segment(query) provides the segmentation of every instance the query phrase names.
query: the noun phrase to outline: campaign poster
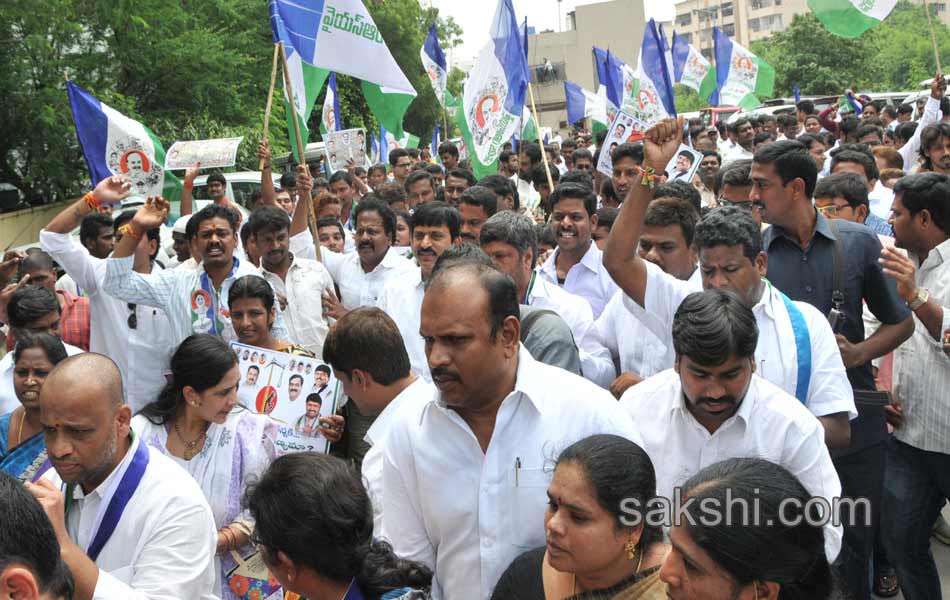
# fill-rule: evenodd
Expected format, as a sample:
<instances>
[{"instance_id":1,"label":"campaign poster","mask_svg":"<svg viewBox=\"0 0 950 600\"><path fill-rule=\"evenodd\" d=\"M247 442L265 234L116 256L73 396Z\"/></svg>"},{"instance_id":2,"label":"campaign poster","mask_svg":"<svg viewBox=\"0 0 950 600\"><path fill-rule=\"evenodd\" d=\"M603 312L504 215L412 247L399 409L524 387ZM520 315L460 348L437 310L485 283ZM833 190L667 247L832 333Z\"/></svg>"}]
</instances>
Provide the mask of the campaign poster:
<instances>
[{"instance_id":1,"label":"campaign poster","mask_svg":"<svg viewBox=\"0 0 950 600\"><path fill-rule=\"evenodd\" d=\"M665 172L669 181L682 181L690 183L695 175L699 168L703 157L702 153L686 145L681 144L676 153L666 167Z\"/></svg>"},{"instance_id":2,"label":"campaign poster","mask_svg":"<svg viewBox=\"0 0 950 600\"><path fill-rule=\"evenodd\" d=\"M354 161L356 165L364 165L366 158L366 137L365 130L360 128L329 132L322 136L324 142L327 159L331 172L346 170L349 162Z\"/></svg>"},{"instance_id":3,"label":"campaign poster","mask_svg":"<svg viewBox=\"0 0 950 600\"><path fill-rule=\"evenodd\" d=\"M612 169L611 152L618 145L629 142L641 142L648 127L646 124L628 113L619 110L607 133L605 140L601 147L597 166L597 170L608 177L612 176Z\"/></svg>"},{"instance_id":4,"label":"campaign poster","mask_svg":"<svg viewBox=\"0 0 950 600\"><path fill-rule=\"evenodd\" d=\"M280 434L277 443L283 452L306 451L327 452L329 442L319 431L321 417L328 417L336 412L342 393L341 386L334 376L330 367L319 360L242 344L233 340L230 345L238 356L241 378L238 394L239 402L249 410L268 415L280 424Z\"/></svg>"},{"instance_id":5,"label":"campaign poster","mask_svg":"<svg viewBox=\"0 0 950 600\"><path fill-rule=\"evenodd\" d=\"M165 169L170 170L185 170L200 162L201 168L230 167L235 165L238 148L244 137L205 140L177 141L171 146L166 154Z\"/></svg>"}]
</instances>

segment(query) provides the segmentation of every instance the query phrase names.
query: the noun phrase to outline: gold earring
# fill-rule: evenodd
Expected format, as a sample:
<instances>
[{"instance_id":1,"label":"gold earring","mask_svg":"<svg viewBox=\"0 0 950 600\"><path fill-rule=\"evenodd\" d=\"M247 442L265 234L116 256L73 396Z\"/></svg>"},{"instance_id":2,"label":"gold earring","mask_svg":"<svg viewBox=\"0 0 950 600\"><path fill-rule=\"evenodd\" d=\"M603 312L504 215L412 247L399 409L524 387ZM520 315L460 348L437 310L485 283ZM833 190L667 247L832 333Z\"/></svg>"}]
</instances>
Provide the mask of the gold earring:
<instances>
[{"instance_id":1,"label":"gold earring","mask_svg":"<svg viewBox=\"0 0 950 600\"><path fill-rule=\"evenodd\" d=\"M625 543L624 550L626 554L628 560L633 560L636 556L637 552L636 545L632 540Z\"/></svg>"}]
</instances>

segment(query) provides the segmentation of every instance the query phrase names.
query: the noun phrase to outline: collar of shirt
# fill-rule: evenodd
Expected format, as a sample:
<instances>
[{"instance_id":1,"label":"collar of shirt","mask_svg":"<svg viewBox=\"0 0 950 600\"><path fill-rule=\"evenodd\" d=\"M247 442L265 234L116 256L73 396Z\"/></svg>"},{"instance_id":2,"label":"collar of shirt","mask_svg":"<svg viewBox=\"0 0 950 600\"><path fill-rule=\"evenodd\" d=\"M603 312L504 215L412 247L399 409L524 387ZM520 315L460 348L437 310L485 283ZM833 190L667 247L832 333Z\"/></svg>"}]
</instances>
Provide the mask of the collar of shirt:
<instances>
[{"instance_id":1,"label":"collar of shirt","mask_svg":"<svg viewBox=\"0 0 950 600\"><path fill-rule=\"evenodd\" d=\"M104 481L88 494L84 493L81 485L75 485L73 489L73 500L82 500L92 497L96 497L101 501L112 496L112 490L118 485L129 466L140 441L138 436L130 432L132 438L125 455L122 460L105 479Z\"/></svg>"},{"instance_id":2,"label":"collar of shirt","mask_svg":"<svg viewBox=\"0 0 950 600\"><path fill-rule=\"evenodd\" d=\"M746 393L741 400L736 413L721 424L711 435L728 428L737 420L741 420L746 426L750 424L756 398L757 387L756 382L757 375L753 373ZM688 408L685 394L682 389L681 379L677 377L673 386L676 396L670 407L671 412L679 412L683 418L707 431L692 414Z\"/></svg>"},{"instance_id":3,"label":"collar of shirt","mask_svg":"<svg viewBox=\"0 0 950 600\"><path fill-rule=\"evenodd\" d=\"M519 344L518 364L514 389L508 394L502 404L519 393L526 397L540 414L544 413L543 406L540 400L541 394L545 385L545 381L539 381L538 377L534 374L537 370L533 368L537 362L530 354L523 344ZM441 400L441 395L436 388L432 403L441 410L446 411L452 410Z\"/></svg>"},{"instance_id":4,"label":"collar of shirt","mask_svg":"<svg viewBox=\"0 0 950 600\"><path fill-rule=\"evenodd\" d=\"M950 257L950 240L949 238L932 249L925 260L922 263L916 255L913 256L914 261L917 263L919 270L931 270L945 263Z\"/></svg>"},{"instance_id":5,"label":"collar of shirt","mask_svg":"<svg viewBox=\"0 0 950 600\"><path fill-rule=\"evenodd\" d=\"M426 392L427 385L422 377L417 376L415 380L394 398L390 402L374 420L364 436L364 440L372 446L384 442L388 434L394 419L398 412L401 405L407 402L415 395Z\"/></svg>"},{"instance_id":6,"label":"collar of shirt","mask_svg":"<svg viewBox=\"0 0 950 600\"><path fill-rule=\"evenodd\" d=\"M392 245L388 250L382 261L369 273L383 269L397 268L402 265L407 259L402 255ZM358 253L354 253L358 261L359 257ZM363 265L360 263L361 269Z\"/></svg>"},{"instance_id":7,"label":"collar of shirt","mask_svg":"<svg viewBox=\"0 0 950 600\"><path fill-rule=\"evenodd\" d=\"M764 249L768 250L773 242L779 237L783 237L799 247L800 246L796 238L779 225L771 225L763 234ZM814 240L814 234L820 234L827 239L833 242L836 238L832 231L827 218L823 216L821 212L815 209L816 217L816 221L813 235L806 248L812 247Z\"/></svg>"}]
</instances>

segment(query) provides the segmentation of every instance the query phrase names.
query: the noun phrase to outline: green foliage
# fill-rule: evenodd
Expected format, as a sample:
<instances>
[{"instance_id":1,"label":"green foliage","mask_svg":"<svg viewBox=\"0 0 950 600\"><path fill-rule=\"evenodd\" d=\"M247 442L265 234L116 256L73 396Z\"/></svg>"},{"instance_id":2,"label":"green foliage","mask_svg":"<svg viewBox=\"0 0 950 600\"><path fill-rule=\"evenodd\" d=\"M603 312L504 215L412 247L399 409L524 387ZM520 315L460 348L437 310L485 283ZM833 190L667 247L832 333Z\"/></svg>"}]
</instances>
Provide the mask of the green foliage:
<instances>
[{"instance_id":1,"label":"green foliage","mask_svg":"<svg viewBox=\"0 0 950 600\"><path fill-rule=\"evenodd\" d=\"M701 98L699 94L692 89L677 83L674 87L675 108L678 114L695 111L708 106L707 102Z\"/></svg>"},{"instance_id":2,"label":"green foliage","mask_svg":"<svg viewBox=\"0 0 950 600\"><path fill-rule=\"evenodd\" d=\"M2 0L0 27L0 80L6 95L0 106L0 183L12 184L32 203L51 202L80 195L91 184L75 134L65 86L64 73L103 102L152 129L167 148L176 140L245 136L235 169L256 169L256 141L260 138L271 69L272 41L266 0ZM460 43L461 29L451 18L441 19L436 9L423 9L416 0L394 0L366 3L395 58L419 94L406 114L405 127L425 140L442 113L418 57L429 24L435 20L441 43L445 50ZM364 101L358 80L338 75L342 122L348 127L378 127ZM289 151L279 69L269 135L275 156ZM312 131L318 131L320 98L311 123Z\"/></svg>"}]
</instances>

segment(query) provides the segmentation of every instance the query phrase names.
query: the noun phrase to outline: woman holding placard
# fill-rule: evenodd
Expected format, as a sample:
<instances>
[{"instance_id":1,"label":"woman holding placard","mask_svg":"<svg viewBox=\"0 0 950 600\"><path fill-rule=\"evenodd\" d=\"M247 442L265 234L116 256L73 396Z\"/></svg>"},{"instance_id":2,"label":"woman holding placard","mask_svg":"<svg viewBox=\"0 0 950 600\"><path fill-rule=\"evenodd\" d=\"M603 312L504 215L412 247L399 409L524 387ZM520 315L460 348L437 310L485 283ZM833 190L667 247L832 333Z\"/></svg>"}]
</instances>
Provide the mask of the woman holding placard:
<instances>
[{"instance_id":1,"label":"woman holding placard","mask_svg":"<svg viewBox=\"0 0 950 600\"><path fill-rule=\"evenodd\" d=\"M255 569L255 550L249 539L254 525L249 517L240 510L240 495L250 478L259 476L280 453L277 446L278 426L271 418L237 406L237 392L241 379L237 354L223 341L214 335L196 334L185 339L171 358L172 377L157 400L145 406L132 420L132 428L143 442L172 458L193 476L201 487L212 509L218 530L217 561L219 565L217 575L223 600L237 600L250 597L251 590L259 590L261 599L279 589L279 584L263 569Z\"/></svg>"}]
</instances>

